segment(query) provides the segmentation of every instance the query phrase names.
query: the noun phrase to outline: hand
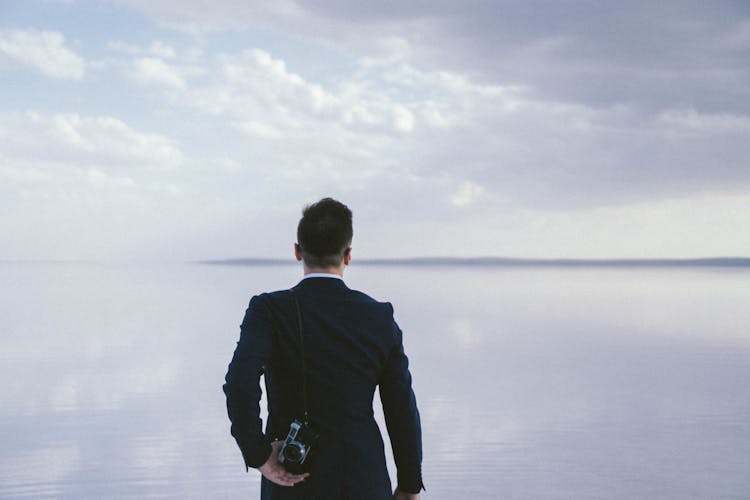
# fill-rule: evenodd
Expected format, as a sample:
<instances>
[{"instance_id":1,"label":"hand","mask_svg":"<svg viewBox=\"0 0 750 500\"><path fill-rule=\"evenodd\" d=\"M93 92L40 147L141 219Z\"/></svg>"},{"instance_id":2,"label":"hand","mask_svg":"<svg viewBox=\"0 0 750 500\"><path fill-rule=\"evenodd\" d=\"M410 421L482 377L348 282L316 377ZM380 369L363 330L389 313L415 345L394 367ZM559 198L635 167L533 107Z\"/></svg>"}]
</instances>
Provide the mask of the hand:
<instances>
[{"instance_id":1,"label":"hand","mask_svg":"<svg viewBox=\"0 0 750 500\"><path fill-rule=\"evenodd\" d=\"M396 488L393 495L393 500L420 500L420 496L418 493L414 494L402 492L397 488Z\"/></svg>"},{"instance_id":2,"label":"hand","mask_svg":"<svg viewBox=\"0 0 750 500\"><path fill-rule=\"evenodd\" d=\"M295 474L288 472L278 460L278 456L282 445L281 441L275 441L271 443L272 451L267 461L258 469L265 478L274 483L283 486L290 487L302 481L309 476L309 473Z\"/></svg>"}]
</instances>

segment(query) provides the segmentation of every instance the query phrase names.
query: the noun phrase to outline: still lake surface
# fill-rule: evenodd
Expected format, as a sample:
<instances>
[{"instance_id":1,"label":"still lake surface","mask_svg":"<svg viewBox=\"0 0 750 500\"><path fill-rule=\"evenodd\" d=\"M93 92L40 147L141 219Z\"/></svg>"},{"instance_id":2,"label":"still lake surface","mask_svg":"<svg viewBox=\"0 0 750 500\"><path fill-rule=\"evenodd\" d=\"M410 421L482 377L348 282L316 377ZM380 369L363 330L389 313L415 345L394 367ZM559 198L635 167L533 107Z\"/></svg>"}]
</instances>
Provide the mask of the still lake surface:
<instances>
[{"instance_id":1,"label":"still lake surface","mask_svg":"<svg viewBox=\"0 0 750 500\"><path fill-rule=\"evenodd\" d=\"M750 499L750 268L625 269L464 267L357 267L355 262L347 271L347 285L393 303L409 357L423 423L425 499ZM229 428L221 386L249 297L256 292L293 286L301 276L297 266L237 267L189 264L147 265L0 262L0 498L258 498L259 474L246 472Z\"/></svg>"}]
</instances>

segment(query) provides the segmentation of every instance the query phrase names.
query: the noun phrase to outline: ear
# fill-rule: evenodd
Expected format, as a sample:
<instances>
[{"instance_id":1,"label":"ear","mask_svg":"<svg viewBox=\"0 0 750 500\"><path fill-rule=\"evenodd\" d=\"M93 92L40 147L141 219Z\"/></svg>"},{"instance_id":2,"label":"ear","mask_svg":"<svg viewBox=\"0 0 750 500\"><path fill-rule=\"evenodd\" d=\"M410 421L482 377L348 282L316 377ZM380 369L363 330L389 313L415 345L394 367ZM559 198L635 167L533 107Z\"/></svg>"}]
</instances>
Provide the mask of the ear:
<instances>
[{"instance_id":1,"label":"ear","mask_svg":"<svg viewBox=\"0 0 750 500\"><path fill-rule=\"evenodd\" d=\"M348 266L351 261L351 252L352 248L350 247L349 247L345 250L344 257L344 261L343 261L345 266Z\"/></svg>"},{"instance_id":2,"label":"ear","mask_svg":"<svg viewBox=\"0 0 750 500\"><path fill-rule=\"evenodd\" d=\"M301 248L298 243L295 243L294 246L294 251L295 257L297 261L302 261L302 253Z\"/></svg>"}]
</instances>

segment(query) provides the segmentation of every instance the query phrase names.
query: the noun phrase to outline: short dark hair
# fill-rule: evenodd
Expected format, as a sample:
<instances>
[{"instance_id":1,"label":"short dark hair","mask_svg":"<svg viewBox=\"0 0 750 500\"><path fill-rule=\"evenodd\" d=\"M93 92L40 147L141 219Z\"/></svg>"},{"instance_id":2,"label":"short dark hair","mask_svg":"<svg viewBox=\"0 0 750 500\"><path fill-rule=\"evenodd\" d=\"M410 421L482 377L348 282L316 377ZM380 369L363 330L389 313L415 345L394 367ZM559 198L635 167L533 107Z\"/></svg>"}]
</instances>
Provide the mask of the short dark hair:
<instances>
[{"instance_id":1,"label":"short dark hair","mask_svg":"<svg viewBox=\"0 0 750 500\"><path fill-rule=\"evenodd\" d=\"M300 247L304 262L310 267L319 268L334 267L340 264L352 240L353 235L352 218L352 212L347 206L336 200L327 197L304 208L297 229L297 241Z\"/></svg>"}]
</instances>

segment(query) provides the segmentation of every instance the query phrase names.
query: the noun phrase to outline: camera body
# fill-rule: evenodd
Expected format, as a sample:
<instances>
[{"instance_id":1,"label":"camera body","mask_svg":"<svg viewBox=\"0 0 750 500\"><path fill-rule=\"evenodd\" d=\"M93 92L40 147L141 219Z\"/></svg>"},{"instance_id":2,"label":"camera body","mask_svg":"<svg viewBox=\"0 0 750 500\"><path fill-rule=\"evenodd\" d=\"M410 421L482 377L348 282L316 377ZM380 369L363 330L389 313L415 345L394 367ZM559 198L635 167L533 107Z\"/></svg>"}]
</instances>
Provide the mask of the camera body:
<instances>
[{"instance_id":1,"label":"camera body","mask_svg":"<svg viewBox=\"0 0 750 500\"><path fill-rule=\"evenodd\" d=\"M294 420L290 425L290 430L283 443L278 456L279 460L287 471L297 474L307 471L309 466L312 447L319 437L307 424Z\"/></svg>"}]
</instances>

